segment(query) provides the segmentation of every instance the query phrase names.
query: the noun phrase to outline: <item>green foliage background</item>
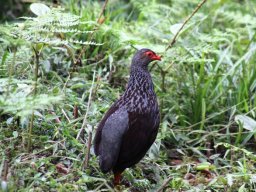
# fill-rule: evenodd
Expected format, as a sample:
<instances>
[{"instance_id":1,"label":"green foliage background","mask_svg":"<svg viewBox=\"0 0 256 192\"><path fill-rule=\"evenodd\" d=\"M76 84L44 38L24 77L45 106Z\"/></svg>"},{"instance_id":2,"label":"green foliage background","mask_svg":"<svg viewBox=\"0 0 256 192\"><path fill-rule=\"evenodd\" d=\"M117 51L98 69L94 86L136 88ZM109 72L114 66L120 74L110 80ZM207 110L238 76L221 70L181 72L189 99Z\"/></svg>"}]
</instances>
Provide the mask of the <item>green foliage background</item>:
<instances>
[{"instance_id":1,"label":"green foliage background","mask_svg":"<svg viewBox=\"0 0 256 192\"><path fill-rule=\"evenodd\" d=\"M162 55L163 61L151 65L151 72L161 108L161 125L157 139L145 158L135 167L125 171L124 178L133 185L120 187L124 191L157 191L167 178L172 178L165 186L167 191L252 191L256 189L255 159L256 121L256 34L256 1L248 0L221 0L207 1L183 29L174 46L166 51L166 47L188 15L190 15L200 1L194 0L151 0L109 1L102 17L98 18L105 2L97 1L85 1L63 0L54 5L51 1L42 1L51 8L50 12L39 16L33 15L29 9L29 3L16 2L22 7L22 15L9 0L2 8L9 11L7 15L2 14L0 29L0 168L2 186L7 181L9 191L113 191L110 174L105 175L100 172L97 160L92 150L88 168L84 169L84 161L88 148L88 143L104 113L123 92L129 76L129 65L136 48L147 47ZM23 16L15 19L14 15Z\"/></svg>"}]
</instances>

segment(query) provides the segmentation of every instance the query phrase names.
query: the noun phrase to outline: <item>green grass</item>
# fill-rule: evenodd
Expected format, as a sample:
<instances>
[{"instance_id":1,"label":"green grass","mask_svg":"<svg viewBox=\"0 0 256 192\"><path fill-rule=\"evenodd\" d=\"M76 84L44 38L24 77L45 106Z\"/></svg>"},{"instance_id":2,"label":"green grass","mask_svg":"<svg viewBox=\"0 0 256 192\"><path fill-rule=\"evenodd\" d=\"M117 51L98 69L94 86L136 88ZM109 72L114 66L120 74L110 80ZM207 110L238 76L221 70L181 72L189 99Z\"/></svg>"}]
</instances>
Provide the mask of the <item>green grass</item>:
<instances>
[{"instance_id":1,"label":"green grass","mask_svg":"<svg viewBox=\"0 0 256 192\"><path fill-rule=\"evenodd\" d=\"M255 191L256 187L255 161L256 121L256 39L255 32L256 2L247 0L243 1L233 0L207 1L184 28L172 48L165 50L180 25L200 2L195 0L165 1L149 0L109 1L100 24L96 23L104 4L97 1L73 1L64 0L60 3L64 10L56 9L53 14L43 17L39 22L26 18L0 25L0 155L0 172L2 184L7 181L9 191L113 191L111 174L104 175L99 169L98 162L91 149L89 165L85 170L83 165L88 145L89 134L94 136L95 130L104 113L122 93L128 80L129 65L136 48L147 47L164 56L162 61L152 65L151 71L161 110L161 124L157 139L145 158L133 168L125 170L124 177L131 185L119 187L125 191L157 191L166 180L171 177L165 188L172 191ZM45 32L37 27L44 22ZM39 54L39 61L36 63L36 54ZM14 14L16 9L9 7ZM38 63L38 72L34 69ZM55 17L54 23L49 21ZM23 16L29 16L26 11ZM63 24L58 23L59 18ZM83 120L85 127L82 129Z\"/></svg>"}]
</instances>

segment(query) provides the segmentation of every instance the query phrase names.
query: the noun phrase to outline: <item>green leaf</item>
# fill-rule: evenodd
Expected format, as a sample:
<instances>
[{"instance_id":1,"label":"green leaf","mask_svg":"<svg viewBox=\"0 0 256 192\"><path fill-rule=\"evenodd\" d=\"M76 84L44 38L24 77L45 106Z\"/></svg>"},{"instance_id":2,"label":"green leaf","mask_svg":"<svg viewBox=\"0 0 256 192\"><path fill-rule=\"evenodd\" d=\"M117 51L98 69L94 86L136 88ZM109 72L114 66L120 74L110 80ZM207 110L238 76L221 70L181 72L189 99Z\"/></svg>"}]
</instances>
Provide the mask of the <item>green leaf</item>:
<instances>
[{"instance_id":1,"label":"green leaf","mask_svg":"<svg viewBox=\"0 0 256 192\"><path fill-rule=\"evenodd\" d=\"M255 131L256 129L256 121L253 119L245 115L237 115L235 116L235 120L238 124L240 122L243 126L244 129L251 131Z\"/></svg>"},{"instance_id":2,"label":"green leaf","mask_svg":"<svg viewBox=\"0 0 256 192\"><path fill-rule=\"evenodd\" d=\"M246 192L247 191L245 187L245 184L244 184L239 188L238 192Z\"/></svg>"},{"instance_id":3,"label":"green leaf","mask_svg":"<svg viewBox=\"0 0 256 192\"><path fill-rule=\"evenodd\" d=\"M211 168L211 163L207 162L204 162L197 164L195 168L197 170L210 170Z\"/></svg>"},{"instance_id":4,"label":"green leaf","mask_svg":"<svg viewBox=\"0 0 256 192\"><path fill-rule=\"evenodd\" d=\"M39 16L43 15L47 13L51 10L49 7L44 4L40 3L32 3L30 6L31 11L36 15Z\"/></svg>"},{"instance_id":5,"label":"green leaf","mask_svg":"<svg viewBox=\"0 0 256 192\"><path fill-rule=\"evenodd\" d=\"M6 181L2 180L1 183L1 187L2 191L8 191L8 183Z\"/></svg>"},{"instance_id":6,"label":"green leaf","mask_svg":"<svg viewBox=\"0 0 256 192\"><path fill-rule=\"evenodd\" d=\"M229 186L232 186L233 184L233 179L231 174L227 174L227 182Z\"/></svg>"},{"instance_id":7,"label":"green leaf","mask_svg":"<svg viewBox=\"0 0 256 192\"><path fill-rule=\"evenodd\" d=\"M12 133L15 139L16 138L18 137L18 132L17 131L13 131L13 133Z\"/></svg>"}]
</instances>

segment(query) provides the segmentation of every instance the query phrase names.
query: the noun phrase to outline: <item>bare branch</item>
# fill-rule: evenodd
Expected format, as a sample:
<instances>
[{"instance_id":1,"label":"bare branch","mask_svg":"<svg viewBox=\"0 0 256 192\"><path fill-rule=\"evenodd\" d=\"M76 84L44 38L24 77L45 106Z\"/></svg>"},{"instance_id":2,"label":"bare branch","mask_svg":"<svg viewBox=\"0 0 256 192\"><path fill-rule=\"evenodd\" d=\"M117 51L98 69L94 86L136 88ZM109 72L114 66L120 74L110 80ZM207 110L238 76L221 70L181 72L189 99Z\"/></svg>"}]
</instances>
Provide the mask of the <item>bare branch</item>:
<instances>
[{"instance_id":1,"label":"bare branch","mask_svg":"<svg viewBox=\"0 0 256 192\"><path fill-rule=\"evenodd\" d=\"M170 178L167 178L156 192L162 192L163 190L168 184L172 178L173 177L168 177Z\"/></svg>"},{"instance_id":2,"label":"bare branch","mask_svg":"<svg viewBox=\"0 0 256 192\"><path fill-rule=\"evenodd\" d=\"M184 27L187 23L195 14L202 6L207 0L202 0L193 11L191 14L191 15L188 16L182 25L173 38L166 48L165 51L165 52L170 48L171 48L176 41L177 38L179 34Z\"/></svg>"}]
</instances>

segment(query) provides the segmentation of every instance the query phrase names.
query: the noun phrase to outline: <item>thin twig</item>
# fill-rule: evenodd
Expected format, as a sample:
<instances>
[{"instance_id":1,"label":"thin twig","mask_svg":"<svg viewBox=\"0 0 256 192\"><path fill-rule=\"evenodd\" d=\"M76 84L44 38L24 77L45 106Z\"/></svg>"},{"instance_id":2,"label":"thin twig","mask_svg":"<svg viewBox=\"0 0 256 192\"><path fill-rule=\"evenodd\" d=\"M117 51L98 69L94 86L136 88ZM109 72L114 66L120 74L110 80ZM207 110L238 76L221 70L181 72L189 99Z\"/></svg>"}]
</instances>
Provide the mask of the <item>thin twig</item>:
<instances>
[{"instance_id":1,"label":"thin twig","mask_svg":"<svg viewBox=\"0 0 256 192\"><path fill-rule=\"evenodd\" d=\"M73 118L76 119L78 118L78 106L76 105L74 105L73 112Z\"/></svg>"},{"instance_id":2,"label":"thin twig","mask_svg":"<svg viewBox=\"0 0 256 192\"><path fill-rule=\"evenodd\" d=\"M165 51L165 52L170 48L171 48L176 41L177 38L179 34L184 27L187 23L195 14L202 6L207 0L202 0L193 11L191 14L192 15L189 15L183 23L182 25L173 38L166 48Z\"/></svg>"},{"instance_id":3,"label":"thin twig","mask_svg":"<svg viewBox=\"0 0 256 192\"><path fill-rule=\"evenodd\" d=\"M84 160L82 169L87 169L88 165L89 165L90 153L91 146L92 140L92 130L89 130L89 133L88 138L86 151L85 155L85 159Z\"/></svg>"},{"instance_id":4,"label":"thin twig","mask_svg":"<svg viewBox=\"0 0 256 192\"><path fill-rule=\"evenodd\" d=\"M61 110L64 115L68 121L69 124L71 122L68 116L64 110L63 108L62 110Z\"/></svg>"},{"instance_id":5,"label":"thin twig","mask_svg":"<svg viewBox=\"0 0 256 192\"><path fill-rule=\"evenodd\" d=\"M84 131L87 123L87 118L90 107L91 106L93 89L94 85L96 72L94 71L92 83L90 90L88 101L86 112L86 114L85 114L81 128L77 135L76 139L79 139L80 135L83 129Z\"/></svg>"},{"instance_id":6,"label":"thin twig","mask_svg":"<svg viewBox=\"0 0 256 192\"><path fill-rule=\"evenodd\" d=\"M61 122L60 118L59 118L53 110L49 110L49 113L55 116L56 116L54 120L55 120L55 123L60 124Z\"/></svg>"},{"instance_id":7,"label":"thin twig","mask_svg":"<svg viewBox=\"0 0 256 192\"><path fill-rule=\"evenodd\" d=\"M139 49L132 44L130 46L136 50L137 52L138 50Z\"/></svg>"},{"instance_id":8,"label":"thin twig","mask_svg":"<svg viewBox=\"0 0 256 192\"><path fill-rule=\"evenodd\" d=\"M63 87L62 91L65 92L66 92L67 85L69 80L70 80L71 76L69 72L68 77Z\"/></svg>"},{"instance_id":9,"label":"thin twig","mask_svg":"<svg viewBox=\"0 0 256 192\"><path fill-rule=\"evenodd\" d=\"M168 184L172 178L173 177L168 177L170 178L167 178L156 192L162 192L163 190Z\"/></svg>"},{"instance_id":10,"label":"thin twig","mask_svg":"<svg viewBox=\"0 0 256 192\"><path fill-rule=\"evenodd\" d=\"M92 138L93 126L92 128L88 130L88 137L87 146L85 154L85 159L83 163L82 169L86 169L88 167L90 155L91 144L92 142ZM94 96L95 96L99 86L100 77L97 77L96 87L95 88L93 92L93 84L92 86L90 92L89 100L88 103L89 101L87 108L88 106L87 110L86 114L87 114L90 108L90 106L93 100L94 100ZM85 130L87 115L86 115L84 119L83 125L81 129L81 130ZM93 83L94 83L95 76L95 72L93 78Z\"/></svg>"},{"instance_id":11,"label":"thin twig","mask_svg":"<svg viewBox=\"0 0 256 192\"><path fill-rule=\"evenodd\" d=\"M34 48L32 49L34 49L36 61L35 60L34 79L33 93L34 99L37 93L37 82L38 78L39 62L39 52ZM28 135L28 152L30 152L32 144L32 133L34 121L34 111L33 109L30 122L29 126Z\"/></svg>"},{"instance_id":12,"label":"thin twig","mask_svg":"<svg viewBox=\"0 0 256 192\"><path fill-rule=\"evenodd\" d=\"M100 23L101 19L101 18L106 8L108 1L109 0L105 0L105 1L100 14L98 18L97 23L99 23L102 24Z\"/></svg>"},{"instance_id":13,"label":"thin twig","mask_svg":"<svg viewBox=\"0 0 256 192\"><path fill-rule=\"evenodd\" d=\"M8 167L8 163L6 159L4 162L4 168L2 180L5 181L7 181Z\"/></svg>"},{"instance_id":14,"label":"thin twig","mask_svg":"<svg viewBox=\"0 0 256 192\"><path fill-rule=\"evenodd\" d=\"M81 128L78 134L77 135L76 139L78 139L83 130L85 130L85 128L87 124L87 118L91 104L92 100L92 96L93 90L95 79L96 72L94 70L93 79L92 85L91 87L89 96L88 101L86 113L84 117L83 123ZM89 161L90 156L90 152L92 137L92 130L88 130L88 134L87 147L85 153L85 157L82 167L82 169L87 168Z\"/></svg>"}]
</instances>

